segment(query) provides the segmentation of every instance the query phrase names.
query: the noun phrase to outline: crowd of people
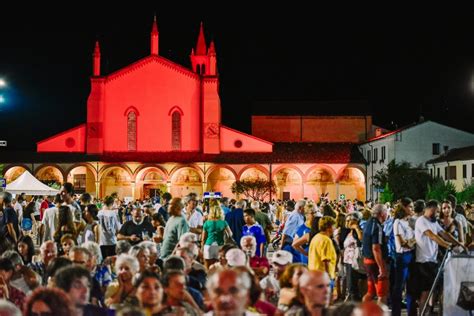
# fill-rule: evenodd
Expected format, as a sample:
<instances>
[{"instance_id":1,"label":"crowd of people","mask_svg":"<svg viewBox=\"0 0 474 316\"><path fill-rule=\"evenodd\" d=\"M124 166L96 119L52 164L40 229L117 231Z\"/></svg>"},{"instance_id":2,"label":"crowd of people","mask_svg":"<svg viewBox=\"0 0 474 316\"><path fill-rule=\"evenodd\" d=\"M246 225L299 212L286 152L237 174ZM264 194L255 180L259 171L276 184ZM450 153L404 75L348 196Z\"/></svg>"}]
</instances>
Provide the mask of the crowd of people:
<instances>
[{"instance_id":1,"label":"crowd of people","mask_svg":"<svg viewBox=\"0 0 474 316\"><path fill-rule=\"evenodd\" d=\"M381 204L354 200L330 201L326 196L317 200L260 201L232 200L227 198L199 200L195 193L173 198L169 192L140 201L125 203L116 196L108 196L101 200L94 199L87 193L76 195L71 183L65 183L56 197L27 197L3 192L0 196L0 314L13 315L307 315L387 315L390 307L392 315L401 315L402 308L406 308L408 315L420 315L434 281L440 262L447 251L469 251L472 246L472 226L474 222L474 211L469 204L460 205L452 195L442 202L402 199L392 204ZM427 314L432 314L442 292L441 285L428 303Z\"/></svg>"}]
</instances>

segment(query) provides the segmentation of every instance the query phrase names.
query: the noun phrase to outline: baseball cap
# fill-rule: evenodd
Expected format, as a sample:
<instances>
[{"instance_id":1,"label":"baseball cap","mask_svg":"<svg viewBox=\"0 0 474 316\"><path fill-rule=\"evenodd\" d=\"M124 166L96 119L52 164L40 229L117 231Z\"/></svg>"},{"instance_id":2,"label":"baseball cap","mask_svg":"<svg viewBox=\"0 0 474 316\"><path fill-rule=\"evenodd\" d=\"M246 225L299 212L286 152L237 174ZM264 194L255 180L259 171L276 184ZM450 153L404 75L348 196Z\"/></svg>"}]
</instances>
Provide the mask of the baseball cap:
<instances>
[{"instance_id":1,"label":"baseball cap","mask_svg":"<svg viewBox=\"0 0 474 316\"><path fill-rule=\"evenodd\" d=\"M228 265L232 267L241 266L245 266L246 264L246 259L247 261L246 255L242 250L237 248L233 248L233 249L228 250L225 256Z\"/></svg>"},{"instance_id":2,"label":"baseball cap","mask_svg":"<svg viewBox=\"0 0 474 316\"><path fill-rule=\"evenodd\" d=\"M293 260L293 256L290 252L283 250L278 250L273 254L272 259L271 258L272 263L276 263L280 265L284 265L291 264Z\"/></svg>"}]
</instances>

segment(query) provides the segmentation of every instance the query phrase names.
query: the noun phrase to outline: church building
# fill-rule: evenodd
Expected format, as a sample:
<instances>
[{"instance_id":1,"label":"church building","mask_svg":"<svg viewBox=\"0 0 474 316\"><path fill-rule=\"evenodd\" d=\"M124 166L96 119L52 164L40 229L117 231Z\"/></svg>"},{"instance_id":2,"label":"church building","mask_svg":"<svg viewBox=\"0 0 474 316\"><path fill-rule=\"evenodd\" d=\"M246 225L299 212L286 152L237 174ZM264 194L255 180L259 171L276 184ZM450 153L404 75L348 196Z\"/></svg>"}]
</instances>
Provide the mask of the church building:
<instances>
[{"instance_id":1,"label":"church building","mask_svg":"<svg viewBox=\"0 0 474 316\"><path fill-rule=\"evenodd\" d=\"M201 23L196 45L190 52L191 70L160 56L158 27L155 17L150 36L150 54L143 58L113 73L105 74L101 72L101 55L99 42L95 43L90 93L87 102L87 117L85 123L38 142L37 152L27 156L6 155L2 160L5 166L3 173L9 183L26 169L45 182L72 182L77 192L88 192L95 196L102 197L115 192L122 198L143 198L154 195L158 190L171 192L172 196L181 196L193 191L201 196L205 191L218 191L229 197L235 197L229 189L234 181L251 178L273 179L279 190L274 198L317 199L321 194L329 192L329 197L365 198L365 162L355 145L361 139L358 134L366 134L371 127L371 118L363 117L306 117L304 121L293 117L253 117L252 122L252 135L235 130L222 124L216 49L213 41L207 44L204 34L204 27ZM275 131L275 124L286 127L284 133Z\"/></svg>"}]
</instances>

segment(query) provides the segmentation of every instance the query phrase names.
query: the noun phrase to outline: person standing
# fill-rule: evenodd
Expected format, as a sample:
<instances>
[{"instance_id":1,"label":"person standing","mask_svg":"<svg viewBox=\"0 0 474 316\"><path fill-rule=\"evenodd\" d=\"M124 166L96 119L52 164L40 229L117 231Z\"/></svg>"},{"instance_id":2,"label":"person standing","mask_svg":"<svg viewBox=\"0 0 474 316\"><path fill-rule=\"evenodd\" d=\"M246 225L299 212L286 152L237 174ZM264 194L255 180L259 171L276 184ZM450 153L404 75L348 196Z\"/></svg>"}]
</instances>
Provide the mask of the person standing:
<instances>
[{"instance_id":1,"label":"person standing","mask_svg":"<svg viewBox=\"0 0 474 316\"><path fill-rule=\"evenodd\" d=\"M170 216L166 224L165 231L164 231L160 257L162 260L170 256L178 243L181 236L190 230L185 218L182 215L182 209L184 206L182 202L181 198L173 198L170 203L168 211Z\"/></svg>"},{"instance_id":2,"label":"person standing","mask_svg":"<svg viewBox=\"0 0 474 316\"><path fill-rule=\"evenodd\" d=\"M387 242L384 237L383 224L386 220L388 216L388 212L386 206L382 204L376 204L371 211L371 217L367 222L364 228L362 243L364 262L367 274L367 281L368 287L366 295L362 298L364 303L370 301L377 295L379 303L386 303L388 292L388 271L387 267L388 253Z\"/></svg>"},{"instance_id":3,"label":"person standing","mask_svg":"<svg viewBox=\"0 0 474 316\"><path fill-rule=\"evenodd\" d=\"M421 292L419 303L420 309L424 306L436 276L438 268L438 263L437 259L438 251L438 246L448 249L452 247L452 244L457 242L454 238L441 227L437 221L437 217L439 212L439 203L435 200L431 200L426 203L426 207L423 216L417 219L415 226L416 252L416 268L418 276L419 288Z\"/></svg>"},{"instance_id":4,"label":"person standing","mask_svg":"<svg viewBox=\"0 0 474 316\"><path fill-rule=\"evenodd\" d=\"M12 206L12 197L11 193L7 192L0 193L0 204L3 208L3 215L1 219L0 226L0 234L1 238L7 239L11 243L16 246L18 239L20 236L18 217L15 211Z\"/></svg>"}]
</instances>

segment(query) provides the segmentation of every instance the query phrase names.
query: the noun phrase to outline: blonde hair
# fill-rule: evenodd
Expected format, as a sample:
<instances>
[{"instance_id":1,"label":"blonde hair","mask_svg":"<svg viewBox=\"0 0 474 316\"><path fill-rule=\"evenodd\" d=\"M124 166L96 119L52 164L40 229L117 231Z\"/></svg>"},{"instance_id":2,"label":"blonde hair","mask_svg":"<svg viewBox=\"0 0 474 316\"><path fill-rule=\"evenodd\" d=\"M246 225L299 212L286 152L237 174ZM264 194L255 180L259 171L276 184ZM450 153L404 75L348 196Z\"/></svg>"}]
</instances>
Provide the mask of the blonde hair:
<instances>
[{"instance_id":1,"label":"blonde hair","mask_svg":"<svg viewBox=\"0 0 474 316\"><path fill-rule=\"evenodd\" d=\"M212 198L209 202L209 212L208 219L215 219L220 220L218 219L223 219L223 212L219 202L217 200L213 199Z\"/></svg>"}]
</instances>

